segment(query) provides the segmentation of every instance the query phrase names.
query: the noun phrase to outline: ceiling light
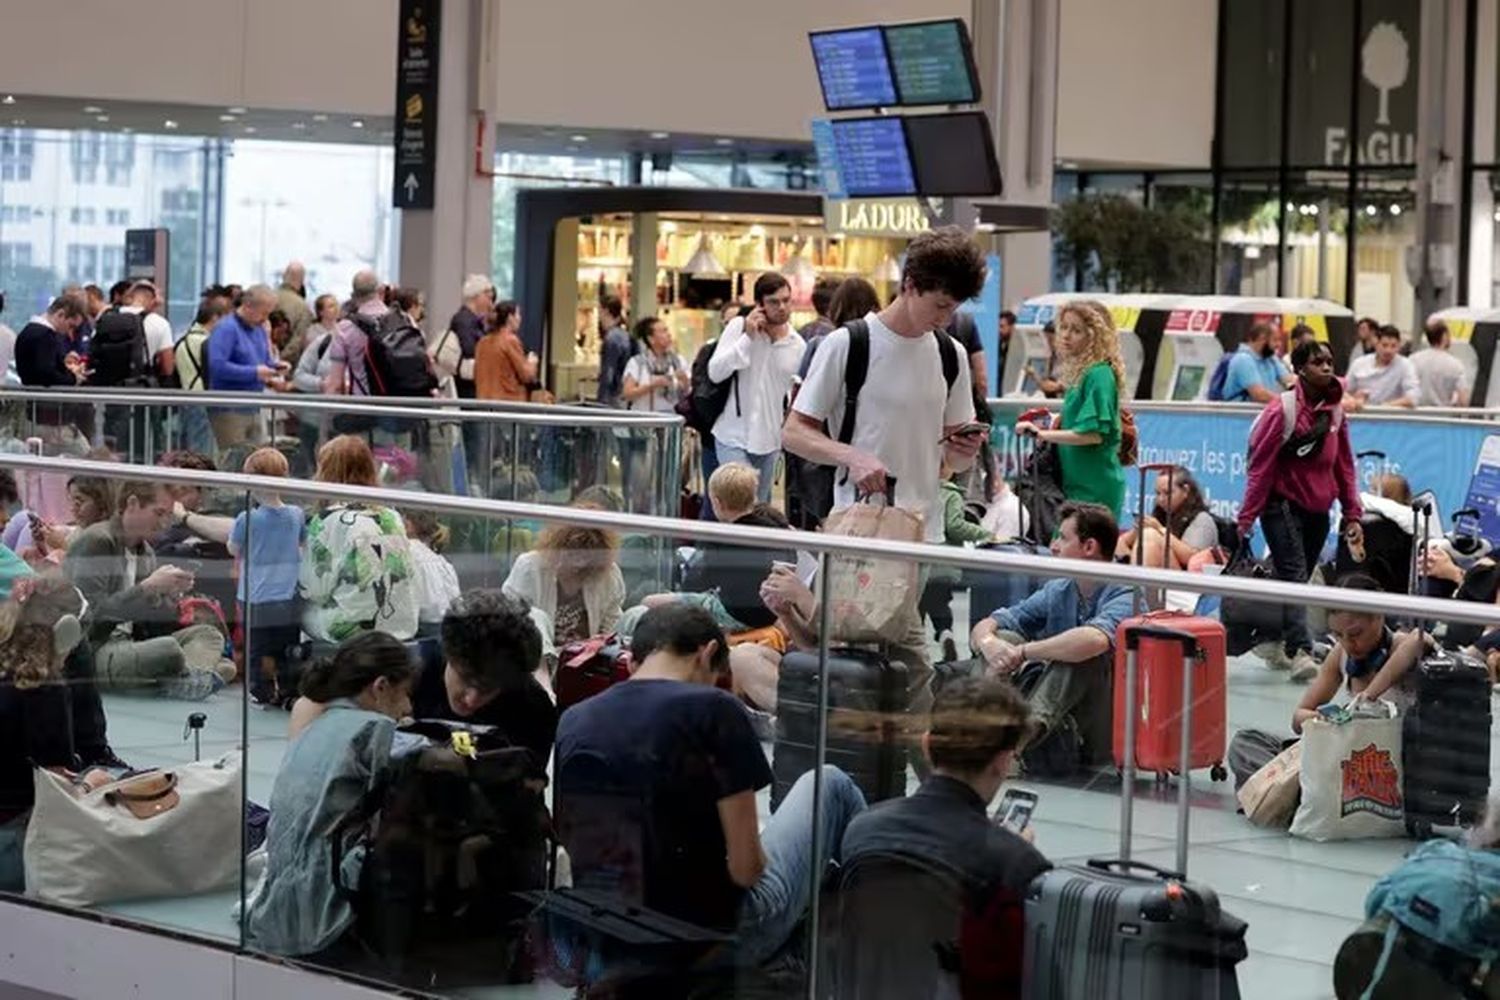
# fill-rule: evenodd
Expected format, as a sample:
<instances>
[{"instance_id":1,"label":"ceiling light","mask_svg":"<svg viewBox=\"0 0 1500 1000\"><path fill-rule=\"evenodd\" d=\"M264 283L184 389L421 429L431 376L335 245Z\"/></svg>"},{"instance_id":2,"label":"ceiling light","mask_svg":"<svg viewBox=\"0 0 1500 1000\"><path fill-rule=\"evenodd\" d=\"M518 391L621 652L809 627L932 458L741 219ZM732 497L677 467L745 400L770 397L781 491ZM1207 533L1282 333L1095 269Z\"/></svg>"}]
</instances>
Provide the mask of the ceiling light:
<instances>
[{"instance_id":1,"label":"ceiling light","mask_svg":"<svg viewBox=\"0 0 1500 1000\"><path fill-rule=\"evenodd\" d=\"M1373 205L1367 205L1365 209L1366 214L1373 217L1378 214L1378 209Z\"/></svg>"},{"instance_id":2,"label":"ceiling light","mask_svg":"<svg viewBox=\"0 0 1500 1000\"><path fill-rule=\"evenodd\" d=\"M1316 217L1319 213L1319 206L1315 204L1310 204L1306 206L1308 215Z\"/></svg>"},{"instance_id":3,"label":"ceiling light","mask_svg":"<svg viewBox=\"0 0 1500 1000\"><path fill-rule=\"evenodd\" d=\"M98 114L102 112L103 108L98 106L90 105L82 109L84 114Z\"/></svg>"},{"instance_id":4,"label":"ceiling light","mask_svg":"<svg viewBox=\"0 0 1500 1000\"><path fill-rule=\"evenodd\" d=\"M257 132L256 127L248 125L244 127L244 132L247 134L253 134Z\"/></svg>"},{"instance_id":5,"label":"ceiling light","mask_svg":"<svg viewBox=\"0 0 1500 1000\"><path fill-rule=\"evenodd\" d=\"M584 143L588 141L588 136L583 134L574 134L569 136L570 142L579 143Z\"/></svg>"},{"instance_id":6,"label":"ceiling light","mask_svg":"<svg viewBox=\"0 0 1500 1000\"><path fill-rule=\"evenodd\" d=\"M243 107L236 106L225 109L231 114L241 115L246 113L247 108Z\"/></svg>"},{"instance_id":7,"label":"ceiling light","mask_svg":"<svg viewBox=\"0 0 1500 1000\"><path fill-rule=\"evenodd\" d=\"M179 128L179 124L177 121L170 119L166 119L163 123L163 128L167 130L175 130Z\"/></svg>"},{"instance_id":8,"label":"ceiling light","mask_svg":"<svg viewBox=\"0 0 1500 1000\"><path fill-rule=\"evenodd\" d=\"M351 121L351 127L358 129L362 129L366 126L364 120L356 118Z\"/></svg>"},{"instance_id":9,"label":"ceiling light","mask_svg":"<svg viewBox=\"0 0 1500 1000\"><path fill-rule=\"evenodd\" d=\"M1402 212L1401 205L1393 203L1390 207L1389 211L1392 216L1399 216Z\"/></svg>"},{"instance_id":10,"label":"ceiling light","mask_svg":"<svg viewBox=\"0 0 1500 1000\"><path fill-rule=\"evenodd\" d=\"M0 103L7 105L12 105L16 103L16 98L12 95L5 95L0 101Z\"/></svg>"},{"instance_id":11,"label":"ceiling light","mask_svg":"<svg viewBox=\"0 0 1500 1000\"><path fill-rule=\"evenodd\" d=\"M715 144L719 146L732 146L735 141L731 138L719 138L715 140Z\"/></svg>"},{"instance_id":12,"label":"ceiling light","mask_svg":"<svg viewBox=\"0 0 1500 1000\"><path fill-rule=\"evenodd\" d=\"M135 131L132 127L126 126L121 128L121 132L125 134L131 134Z\"/></svg>"},{"instance_id":13,"label":"ceiling light","mask_svg":"<svg viewBox=\"0 0 1500 1000\"><path fill-rule=\"evenodd\" d=\"M105 114L100 114L95 116L96 122L103 123L108 123L110 120L110 116Z\"/></svg>"},{"instance_id":14,"label":"ceiling light","mask_svg":"<svg viewBox=\"0 0 1500 1000\"><path fill-rule=\"evenodd\" d=\"M237 116L230 114L222 114L218 116L220 122L229 123L237 122Z\"/></svg>"},{"instance_id":15,"label":"ceiling light","mask_svg":"<svg viewBox=\"0 0 1500 1000\"><path fill-rule=\"evenodd\" d=\"M659 228L660 232L667 233L672 233L677 231L678 227L677 223L672 220L665 220L660 223ZM1500 212L1497 212L1497 216L1500 216Z\"/></svg>"},{"instance_id":16,"label":"ceiling light","mask_svg":"<svg viewBox=\"0 0 1500 1000\"><path fill-rule=\"evenodd\" d=\"M707 233L701 233L698 246L695 252L683 267L684 272L693 275L724 275L726 271L715 256L709 244Z\"/></svg>"},{"instance_id":17,"label":"ceiling light","mask_svg":"<svg viewBox=\"0 0 1500 1000\"><path fill-rule=\"evenodd\" d=\"M650 138L654 140L664 140L670 138L670 133L663 131L654 131L650 133Z\"/></svg>"},{"instance_id":18,"label":"ceiling light","mask_svg":"<svg viewBox=\"0 0 1500 1000\"><path fill-rule=\"evenodd\" d=\"M328 121L328 115L323 113L316 113L312 115L312 120L319 123Z\"/></svg>"},{"instance_id":19,"label":"ceiling light","mask_svg":"<svg viewBox=\"0 0 1500 1000\"><path fill-rule=\"evenodd\" d=\"M307 126L304 122L297 121L291 124L291 128L295 130L305 130Z\"/></svg>"},{"instance_id":20,"label":"ceiling light","mask_svg":"<svg viewBox=\"0 0 1500 1000\"><path fill-rule=\"evenodd\" d=\"M14 126L23 126L27 124L27 120L23 118L16 118L11 120Z\"/></svg>"}]
</instances>

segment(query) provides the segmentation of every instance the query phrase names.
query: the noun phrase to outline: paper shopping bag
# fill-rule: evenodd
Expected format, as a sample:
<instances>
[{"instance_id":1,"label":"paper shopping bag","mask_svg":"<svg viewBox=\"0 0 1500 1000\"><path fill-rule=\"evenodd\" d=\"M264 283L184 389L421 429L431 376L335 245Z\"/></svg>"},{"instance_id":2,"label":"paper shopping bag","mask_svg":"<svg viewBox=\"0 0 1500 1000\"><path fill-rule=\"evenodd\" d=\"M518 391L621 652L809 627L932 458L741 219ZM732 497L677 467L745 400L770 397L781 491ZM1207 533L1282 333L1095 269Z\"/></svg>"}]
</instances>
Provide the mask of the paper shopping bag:
<instances>
[{"instance_id":1,"label":"paper shopping bag","mask_svg":"<svg viewBox=\"0 0 1500 1000\"><path fill-rule=\"evenodd\" d=\"M1285 749L1251 776L1237 793L1239 803L1246 816L1254 825L1284 829L1289 825L1298 806L1301 789L1302 746L1300 742Z\"/></svg>"},{"instance_id":2,"label":"paper shopping bag","mask_svg":"<svg viewBox=\"0 0 1500 1000\"><path fill-rule=\"evenodd\" d=\"M1402 727L1393 704L1380 702L1373 706L1378 715L1357 712L1345 722L1332 722L1319 717L1304 724L1300 781L1302 799L1290 828L1291 835L1319 841L1404 836L1402 785Z\"/></svg>"},{"instance_id":3,"label":"paper shopping bag","mask_svg":"<svg viewBox=\"0 0 1500 1000\"><path fill-rule=\"evenodd\" d=\"M828 580L822 582L825 599L829 602L830 640L847 643L900 641L915 623L920 567L914 562L862 556L839 556L831 560ZM907 542L923 540L923 518L902 508L868 503L857 503L832 511L825 523L824 534L853 538Z\"/></svg>"}]
</instances>

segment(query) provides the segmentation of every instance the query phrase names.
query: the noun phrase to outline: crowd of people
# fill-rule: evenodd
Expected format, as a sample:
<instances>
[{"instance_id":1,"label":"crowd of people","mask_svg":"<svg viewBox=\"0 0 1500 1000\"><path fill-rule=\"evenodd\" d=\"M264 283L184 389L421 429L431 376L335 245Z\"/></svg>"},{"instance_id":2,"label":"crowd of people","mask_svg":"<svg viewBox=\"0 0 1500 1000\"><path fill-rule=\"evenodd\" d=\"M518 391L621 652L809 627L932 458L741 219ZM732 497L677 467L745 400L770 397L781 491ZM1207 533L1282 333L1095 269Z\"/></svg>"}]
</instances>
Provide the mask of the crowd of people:
<instances>
[{"instance_id":1,"label":"crowd of people","mask_svg":"<svg viewBox=\"0 0 1500 1000\"><path fill-rule=\"evenodd\" d=\"M659 413L718 400L705 423L706 517L787 534L784 549L700 543L679 572L643 591L628 580L621 539L605 518L544 528L514 556L499 587L474 586L444 553L452 525L430 514L357 499L296 505L268 486L244 509L224 509L195 487L140 480L69 479L67 523L15 511L0 551L0 810L0 887L19 887L34 765L67 774L85 796L127 767L110 748L103 693L198 701L238 683L257 707L288 710L289 744L270 797L264 873L246 905L247 940L272 954L338 961L362 931L328 846L332 828L346 862L365 844L339 821L434 741L403 726L408 718L468 725L527 753L527 788L547 787L571 886L704 929L734 944L693 960L764 969L787 958L806 920L808 881L835 861L851 893L863 866L897 854L939 862L985 899L954 970L973 995L1019 995L1026 887L1050 864L1029 838L991 822L986 812L1010 776L1065 777L1111 761L1117 627L1141 605L1131 589L1078 576L1045 581L1001 606L972 608L968 661L958 658L949 597L967 581L925 571L879 653L903 675L897 738L921 786L878 805L855 776L831 765L797 776L766 819L757 796L770 786L784 657L819 647L822 582L805 570L774 486L785 453L784 500L820 517L877 496L918 517L925 542L990 546L1030 534L1059 558L1200 569L1263 530L1275 576L1305 583L1321 565L1336 503L1342 544L1362 548L1365 502L1355 478L1345 408L1388 402L1409 383L1456 400L1462 388L1439 361L1448 334L1428 332L1434 355L1419 370L1378 330L1367 363L1341 382L1322 341L1296 338L1285 372L1266 350L1276 331L1258 326L1230 363L1225 384L1265 405L1250 435L1247 490L1235 523L1221 523L1186 469L1160 473L1150 516L1122 532L1125 478L1135 447L1117 333L1107 308L1082 299L1059 310L1055 340L1060 408L1016 424L1054 471L1045 538L988 456L982 345L956 311L984 285L984 256L966 233L948 227L911 241L897 295L885 305L858 279L818 288L816 323L793 330L787 279L768 273L696 366L675 355L668 326L648 316L627 330L619 301L605 299L600 400ZM384 377L370 339L421 327L423 296L357 274L349 301L303 298L294 264L280 290L259 286L207 295L189 333L166 347L150 319L155 288L135 282L120 309L93 311L93 291L66 292L16 340L21 376L93 384L101 341L129 327L148 378L195 388L366 395ZM1324 650L1303 606L1285 605L1260 639L1263 658L1309 684L1289 722L1296 731L1341 689L1362 700L1401 693L1424 640L1369 616L1334 612ZM521 348L518 307L471 278L459 313L425 357L437 396L528 399L537 391L537 360ZM285 452L261 444L258 407L206 411L203 444L163 458L175 468L220 469L230 448L250 446L230 468L274 481L294 471ZM316 481L362 489L381 483L369 437L334 420L312 439ZM617 639L630 651L627 674L572 705L559 698L569 670L597 671L604 644ZM589 980L620 970L562 959L596 943L560 932L549 957ZM575 506L614 516L622 500L601 489ZM1433 575L1462 589L1467 576L1430 554Z\"/></svg>"}]
</instances>

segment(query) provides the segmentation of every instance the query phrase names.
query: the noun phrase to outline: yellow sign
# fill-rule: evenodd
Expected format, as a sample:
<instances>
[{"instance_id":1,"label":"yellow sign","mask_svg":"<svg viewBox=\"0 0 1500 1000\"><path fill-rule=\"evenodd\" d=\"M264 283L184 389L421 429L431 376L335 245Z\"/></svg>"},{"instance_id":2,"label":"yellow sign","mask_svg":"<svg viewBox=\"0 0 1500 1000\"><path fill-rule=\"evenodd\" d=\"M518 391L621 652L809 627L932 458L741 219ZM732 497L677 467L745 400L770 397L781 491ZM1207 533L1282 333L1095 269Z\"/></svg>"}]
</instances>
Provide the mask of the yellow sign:
<instances>
[{"instance_id":1,"label":"yellow sign","mask_svg":"<svg viewBox=\"0 0 1500 1000\"><path fill-rule=\"evenodd\" d=\"M1294 326L1300 324L1305 325L1314 331L1315 339L1319 342L1325 343L1329 342L1329 336L1326 316L1320 315L1283 314L1282 329L1289 332Z\"/></svg>"},{"instance_id":2,"label":"yellow sign","mask_svg":"<svg viewBox=\"0 0 1500 1000\"><path fill-rule=\"evenodd\" d=\"M1475 324L1472 320L1445 320L1444 322L1454 342L1467 342L1471 340Z\"/></svg>"},{"instance_id":3,"label":"yellow sign","mask_svg":"<svg viewBox=\"0 0 1500 1000\"><path fill-rule=\"evenodd\" d=\"M893 237L912 237L931 230L931 221L924 207L916 199L900 198L825 200L825 227L830 234L841 234Z\"/></svg>"},{"instance_id":4,"label":"yellow sign","mask_svg":"<svg viewBox=\"0 0 1500 1000\"><path fill-rule=\"evenodd\" d=\"M1126 330L1133 331L1139 320L1141 312L1140 308L1113 305L1108 308L1117 330Z\"/></svg>"}]
</instances>

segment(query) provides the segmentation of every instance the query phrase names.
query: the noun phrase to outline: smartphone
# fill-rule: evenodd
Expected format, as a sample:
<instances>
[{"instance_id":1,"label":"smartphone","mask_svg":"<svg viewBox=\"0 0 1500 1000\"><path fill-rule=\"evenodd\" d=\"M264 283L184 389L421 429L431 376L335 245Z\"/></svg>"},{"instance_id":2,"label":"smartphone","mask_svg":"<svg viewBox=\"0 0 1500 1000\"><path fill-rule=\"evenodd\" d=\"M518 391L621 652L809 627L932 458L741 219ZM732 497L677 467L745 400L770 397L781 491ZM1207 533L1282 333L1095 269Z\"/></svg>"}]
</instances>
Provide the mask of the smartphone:
<instances>
[{"instance_id":1,"label":"smartphone","mask_svg":"<svg viewBox=\"0 0 1500 1000\"><path fill-rule=\"evenodd\" d=\"M995 819L997 824L1019 835L1029 824L1038 802L1038 794L1027 790L1012 788L1006 791L995 814Z\"/></svg>"}]
</instances>

